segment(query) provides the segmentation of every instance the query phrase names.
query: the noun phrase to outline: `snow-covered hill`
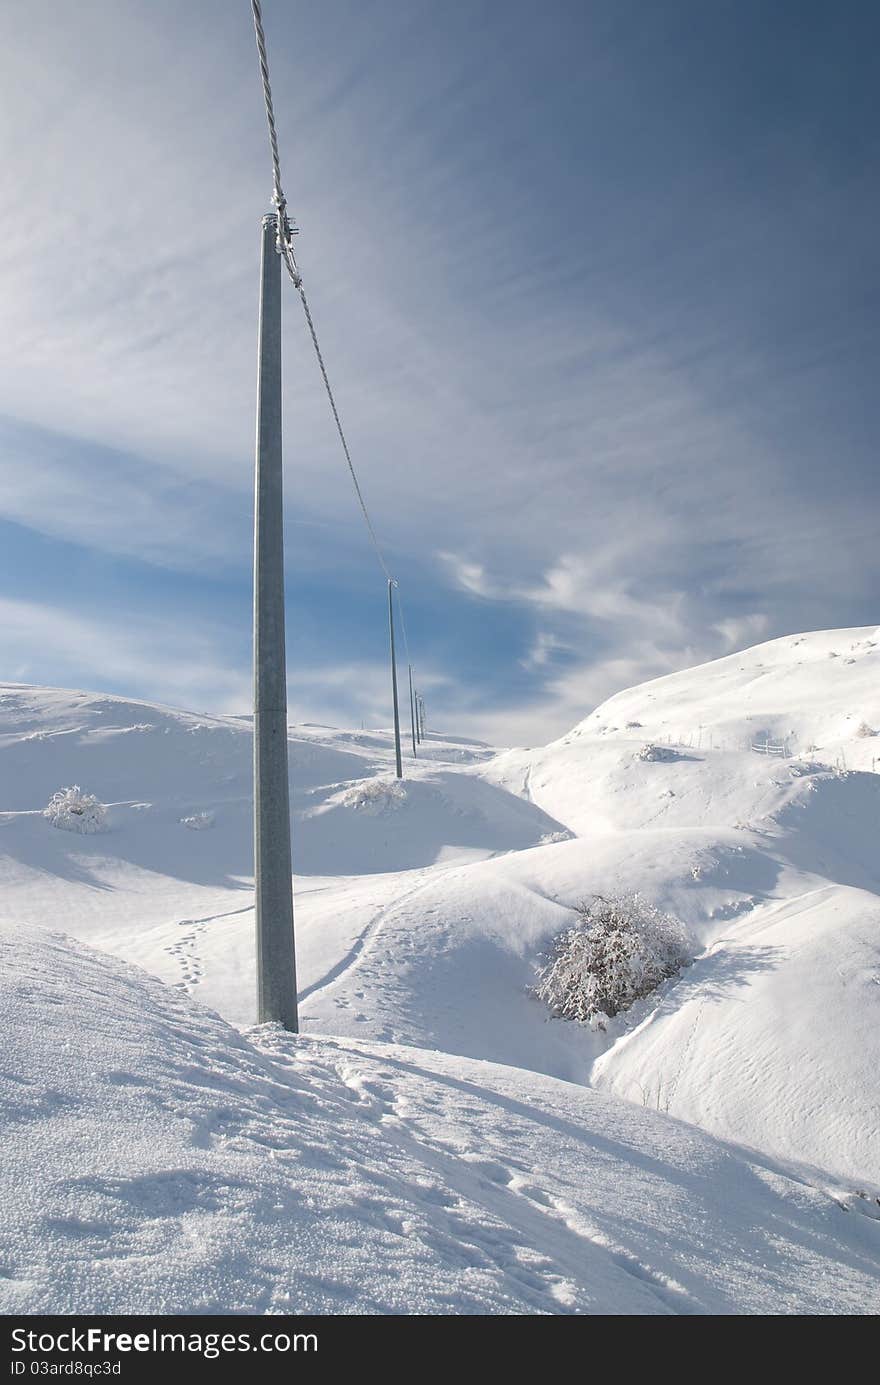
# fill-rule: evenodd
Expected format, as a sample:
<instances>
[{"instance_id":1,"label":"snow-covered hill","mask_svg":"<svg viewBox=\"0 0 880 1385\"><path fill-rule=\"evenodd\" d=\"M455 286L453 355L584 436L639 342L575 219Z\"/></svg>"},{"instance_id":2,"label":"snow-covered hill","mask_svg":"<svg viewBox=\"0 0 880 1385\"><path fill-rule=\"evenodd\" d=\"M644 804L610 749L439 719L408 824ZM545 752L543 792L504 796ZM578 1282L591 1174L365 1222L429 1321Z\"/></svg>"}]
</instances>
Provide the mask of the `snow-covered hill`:
<instances>
[{"instance_id":1,"label":"snow-covered hill","mask_svg":"<svg viewBox=\"0 0 880 1385\"><path fill-rule=\"evenodd\" d=\"M780 640L619 693L559 741L544 749L501 756L490 769L495 782L517 789L579 833L577 849L590 858L590 889L636 888L683 919L704 947L695 964L631 1030L624 1027L591 1071L591 1081L635 1100L644 1099L727 1136L880 1182L880 1103L871 1075L880 1060L880 649L878 631L860 629L803 635ZM642 758L645 746L654 747L659 758Z\"/></svg>"},{"instance_id":2,"label":"snow-covered hill","mask_svg":"<svg viewBox=\"0 0 880 1385\"><path fill-rule=\"evenodd\" d=\"M0 934L0 1014L5 1046L0 1086L4 1119L1 1309L7 1313L601 1313L605 1314L868 1313L880 1310L880 1224L861 1214L868 1206L835 1185L814 1189L764 1158L748 1158L681 1123L551 1078L407 1049L291 1038L269 1028L245 1038L181 994L68 938Z\"/></svg>"},{"instance_id":3,"label":"snow-covered hill","mask_svg":"<svg viewBox=\"0 0 880 1385\"><path fill-rule=\"evenodd\" d=\"M290 733L298 959L304 1038L279 1056L285 1068L300 1059L316 1083L322 1064L387 1064L378 1120L399 1120L411 1075L467 1096L474 1129L459 1128L458 1151L475 1160L483 1135L476 1113L485 1104L489 1132L494 1091L532 1108L577 1111L576 1120L653 1121L680 1132L671 1115L789 1166L812 1189L834 1186L866 1208L880 1192L880 856L880 634L855 629L782 639L618 694L550 747L494 753L486 746L432 736L397 786L389 733L297 726ZM139 965L242 1028L254 1020L250 727L245 719L203 717L110 697L0 684L0 912L21 941L48 925ZM542 955L583 898L634 890L682 920L695 940L693 964L602 1032L553 1018L530 993ZM54 830L39 811L56 789L75 781L110 805L107 832L82 837ZM187 1025L210 1023L178 997ZM757 1159L725 1148L724 1160Z\"/></svg>"},{"instance_id":4,"label":"snow-covered hill","mask_svg":"<svg viewBox=\"0 0 880 1385\"><path fill-rule=\"evenodd\" d=\"M199 994L237 1023L253 1020L253 969L251 735L247 720L202 716L112 697L0 683L0 887L5 915L30 925L58 919L75 935L144 965L168 981L200 986ZM401 786L394 781L392 743L388 732L338 732L326 727L298 726L291 731L290 752L301 976L308 988L320 983L358 945L369 922L387 901L409 893L432 868L475 861L570 834L541 810L469 771L491 755L488 746L431 735ZM41 812L53 792L75 782L110 805L106 833L84 837L51 829Z\"/></svg>"}]
</instances>

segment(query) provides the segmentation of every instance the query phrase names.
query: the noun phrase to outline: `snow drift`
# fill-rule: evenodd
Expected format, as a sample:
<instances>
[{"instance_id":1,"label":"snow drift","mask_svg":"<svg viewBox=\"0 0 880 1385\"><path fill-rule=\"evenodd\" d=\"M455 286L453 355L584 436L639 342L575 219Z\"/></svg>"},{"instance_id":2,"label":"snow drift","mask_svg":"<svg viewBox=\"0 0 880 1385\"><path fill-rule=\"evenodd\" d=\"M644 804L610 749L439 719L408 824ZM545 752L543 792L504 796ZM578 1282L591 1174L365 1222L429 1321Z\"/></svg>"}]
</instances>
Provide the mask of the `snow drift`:
<instances>
[{"instance_id":1,"label":"snow drift","mask_svg":"<svg viewBox=\"0 0 880 1385\"><path fill-rule=\"evenodd\" d=\"M150 977L59 935L2 933L0 937L0 1022L5 1036L1 1091L7 1140L0 1175L2 1203L0 1306L6 1313L526 1313L687 1314L744 1312L867 1313L880 1309L880 1227L838 1189L816 1190L768 1160L748 1158L689 1127L569 1084L441 1055L292 1038L270 1028L246 1036Z\"/></svg>"}]
</instances>

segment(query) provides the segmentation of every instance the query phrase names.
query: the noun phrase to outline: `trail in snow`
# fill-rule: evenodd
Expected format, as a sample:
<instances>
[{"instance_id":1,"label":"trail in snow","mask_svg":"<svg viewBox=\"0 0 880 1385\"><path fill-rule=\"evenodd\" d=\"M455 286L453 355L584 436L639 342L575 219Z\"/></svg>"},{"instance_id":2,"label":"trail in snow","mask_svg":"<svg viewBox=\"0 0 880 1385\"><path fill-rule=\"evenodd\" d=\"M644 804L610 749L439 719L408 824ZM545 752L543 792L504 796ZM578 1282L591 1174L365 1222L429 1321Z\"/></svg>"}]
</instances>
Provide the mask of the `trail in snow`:
<instances>
[{"instance_id":1,"label":"trail in snow","mask_svg":"<svg viewBox=\"0 0 880 1385\"><path fill-rule=\"evenodd\" d=\"M397 1083L376 1080L352 1059L369 1061L375 1056L358 1048L339 1046L335 1068L371 1118L386 1127L393 1122L395 1143L432 1168L444 1185L454 1185L487 1208L502 1221L513 1220L531 1232L537 1243L545 1235L548 1216L563 1229L555 1232L554 1271L567 1277L556 1292L562 1305L567 1301L566 1284L576 1281L581 1272L586 1248L597 1248L609 1261L656 1296L661 1313L683 1314L703 1311L682 1286L658 1273L622 1247L568 1203L541 1187L542 1173L529 1163L511 1158L458 1157L439 1139L426 1135L413 1120L412 1098L401 1097ZM400 1073L426 1075L425 1070L382 1053L384 1067ZM492 1102L495 1093L453 1081L452 1086ZM271 1046L277 1060L281 1055L281 1044ZM525 1282L535 1285L536 1277L532 1270Z\"/></svg>"},{"instance_id":2,"label":"trail in snow","mask_svg":"<svg viewBox=\"0 0 880 1385\"><path fill-rule=\"evenodd\" d=\"M327 973L299 992L299 1002L302 1006L311 999L326 991L345 978L355 969L364 953L369 949L390 914L403 906L423 890L456 867L432 868L422 874L418 882L403 893L395 896L391 902L380 907L357 937L352 947Z\"/></svg>"}]
</instances>

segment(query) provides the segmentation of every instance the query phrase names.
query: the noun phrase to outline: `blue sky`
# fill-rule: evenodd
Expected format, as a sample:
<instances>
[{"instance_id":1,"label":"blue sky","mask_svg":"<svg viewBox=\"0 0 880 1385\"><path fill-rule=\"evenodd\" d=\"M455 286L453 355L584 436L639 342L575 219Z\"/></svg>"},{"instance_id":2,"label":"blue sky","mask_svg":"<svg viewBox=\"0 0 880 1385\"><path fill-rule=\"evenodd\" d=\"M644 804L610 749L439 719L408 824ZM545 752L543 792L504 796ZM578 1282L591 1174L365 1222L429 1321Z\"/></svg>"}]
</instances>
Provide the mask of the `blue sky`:
<instances>
[{"instance_id":1,"label":"blue sky","mask_svg":"<svg viewBox=\"0 0 880 1385\"><path fill-rule=\"evenodd\" d=\"M436 727L511 743L535 743L560 733L620 686L792 630L877 623L880 564L876 535L880 270L876 68L880 13L873 4L691 0L548 3L264 0L286 187L301 232L297 251L361 477L390 566L400 579L412 652ZM3 92L0 284L5 320L0 363L0 678L114 690L208 710L246 711L249 692L250 548L258 236L270 189L265 128L247 0L180 5L164 0L5 6L0 71ZM353 499L294 293L285 298L285 392L290 698L297 719L388 724L383 583Z\"/></svg>"}]
</instances>

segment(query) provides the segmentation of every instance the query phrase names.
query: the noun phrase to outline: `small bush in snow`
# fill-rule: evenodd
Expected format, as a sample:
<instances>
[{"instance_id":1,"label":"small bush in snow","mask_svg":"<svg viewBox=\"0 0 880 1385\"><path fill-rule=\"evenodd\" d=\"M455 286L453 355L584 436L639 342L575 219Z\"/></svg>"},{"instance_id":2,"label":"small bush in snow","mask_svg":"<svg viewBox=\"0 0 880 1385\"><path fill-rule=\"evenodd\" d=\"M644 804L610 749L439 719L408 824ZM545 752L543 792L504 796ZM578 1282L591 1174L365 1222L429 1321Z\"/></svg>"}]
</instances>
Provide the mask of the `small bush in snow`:
<instances>
[{"instance_id":1,"label":"small bush in snow","mask_svg":"<svg viewBox=\"0 0 880 1385\"><path fill-rule=\"evenodd\" d=\"M818 774L827 771L827 767L819 762L801 760L788 765L789 773L794 777L803 777Z\"/></svg>"},{"instance_id":2,"label":"small bush in snow","mask_svg":"<svg viewBox=\"0 0 880 1385\"><path fill-rule=\"evenodd\" d=\"M378 815L398 808L406 801L407 793L405 784L395 779L378 778L371 781L356 784L343 795L342 800L345 806L364 811L372 815Z\"/></svg>"},{"instance_id":3,"label":"small bush in snow","mask_svg":"<svg viewBox=\"0 0 880 1385\"><path fill-rule=\"evenodd\" d=\"M862 720L856 731L856 736L862 738L877 736L877 731L865 722Z\"/></svg>"},{"instance_id":4,"label":"small bush in snow","mask_svg":"<svg viewBox=\"0 0 880 1385\"><path fill-rule=\"evenodd\" d=\"M181 824L191 830L198 831L206 830L210 828L214 825L214 812L207 811L186 816L180 819Z\"/></svg>"},{"instance_id":5,"label":"small bush in snow","mask_svg":"<svg viewBox=\"0 0 880 1385\"><path fill-rule=\"evenodd\" d=\"M673 761L680 759L679 754L670 747L649 743L645 743L637 753L636 758L642 761L654 762Z\"/></svg>"},{"instance_id":6,"label":"small bush in snow","mask_svg":"<svg viewBox=\"0 0 880 1385\"><path fill-rule=\"evenodd\" d=\"M625 1010L690 961L689 937L681 924L636 895L608 899L600 897L577 906L578 923L560 935L533 991L558 1016L604 1026L604 1020Z\"/></svg>"},{"instance_id":7,"label":"small bush in snow","mask_svg":"<svg viewBox=\"0 0 880 1385\"><path fill-rule=\"evenodd\" d=\"M82 834L92 834L102 831L106 824L106 807L93 795L84 793L78 785L57 790L42 813L55 828Z\"/></svg>"}]
</instances>

